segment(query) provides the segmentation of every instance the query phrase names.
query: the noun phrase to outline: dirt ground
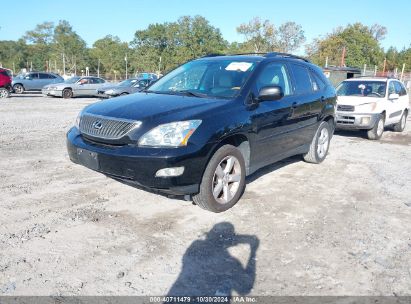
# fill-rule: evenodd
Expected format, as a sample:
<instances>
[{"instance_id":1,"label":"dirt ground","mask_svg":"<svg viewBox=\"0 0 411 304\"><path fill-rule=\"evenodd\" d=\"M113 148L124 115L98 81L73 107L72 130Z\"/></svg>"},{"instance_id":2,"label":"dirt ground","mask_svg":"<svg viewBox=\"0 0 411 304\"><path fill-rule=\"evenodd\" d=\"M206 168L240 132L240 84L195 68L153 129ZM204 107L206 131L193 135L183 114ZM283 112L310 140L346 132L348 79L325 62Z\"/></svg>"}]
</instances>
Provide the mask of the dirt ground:
<instances>
[{"instance_id":1,"label":"dirt ground","mask_svg":"<svg viewBox=\"0 0 411 304\"><path fill-rule=\"evenodd\" d=\"M406 131L400 134L387 131L381 141L370 141L355 133L344 132L334 135L328 157L321 165L308 164L295 157L261 170L249 178L244 196L233 209L220 215L207 212L185 201L163 197L127 186L69 161L65 145L65 134L82 108L97 99L83 98L64 100L25 94L0 102L0 295L161 295L177 293L219 295L231 294L268 295L411 295L411 121L409 117Z\"/></svg>"}]
</instances>

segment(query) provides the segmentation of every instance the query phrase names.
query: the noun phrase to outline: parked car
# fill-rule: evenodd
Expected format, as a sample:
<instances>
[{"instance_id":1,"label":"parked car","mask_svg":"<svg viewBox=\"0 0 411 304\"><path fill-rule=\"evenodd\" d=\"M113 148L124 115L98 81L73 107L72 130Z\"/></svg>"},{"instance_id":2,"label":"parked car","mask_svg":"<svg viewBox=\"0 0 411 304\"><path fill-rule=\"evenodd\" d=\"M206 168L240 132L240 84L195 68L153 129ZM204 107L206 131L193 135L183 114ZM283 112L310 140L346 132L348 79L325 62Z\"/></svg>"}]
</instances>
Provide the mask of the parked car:
<instances>
[{"instance_id":1,"label":"parked car","mask_svg":"<svg viewBox=\"0 0 411 304\"><path fill-rule=\"evenodd\" d=\"M12 81L11 74L9 70L2 68L0 68L0 99L9 97L10 96L10 92L12 89L11 85Z\"/></svg>"},{"instance_id":2,"label":"parked car","mask_svg":"<svg viewBox=\"0 0 411 304\"><path fill-rule=\"evenodd\" d=\"M336 91L317 66L300 57L279 53L270 53L264 56L211 56L188 62L159 79L144 92L105 101L87 106L80 114L75 125L67 134L68 153L72 161L124 182L191 199L199 206L213 212L225 211L237 203L245 188L245 177L265 166L288 157L301 154L306 162L320 163L326 158L334 128Z\"/></svg>"},{"instance_id":3,"label":"parked car","mask_svg":"<svg viewBox=\"0 0 411 304\"><path fill-rule=\"evenodd\" d=\"M123 81L116 85L106 86L97 89L97 96L103 98L109 98L118 96L122 95L126 95L138 92L144 89L154 81L150 79L142 79L132 78Z\"/></svg>"},{"instance_id":4,"label":"parked car","mask_svg":"<svg viewBox=\"0 0 411 304\"><path fill-rule=\"evenodd\" d=\"M26 73L20 74L13 78L12 87L14 92L20 94L26 91L41 91L44 86L49 84L62 82L65 80L57 74L46 72L30 72Z\"/></svg>"},{"instance_id":5,"label":"parked car","mask_svg":"<svg viewBox=\"0 0 411 304\"><path fill-rule=\"evenodd\" d=\"M406 125L407 116L409 112L409 97L404 85L399 80L382 77L360 77L343 81L337 88L337 93L338 97L337 104L337 128L341 129L356 130L366 130L368 139L378 140L382 137L385 127L392 126L395 132L402 132Z\"/></svg>"},{"instance_id":6,"label":"parked car","mask_svg":"<svg viewBox=\"0 0 411 304\"><path fill-rule=\"evenodd\" d=\"M159 75L155 73L149 72L139 72L141 73L136 73L135 78L142 79L147 79L156 80L160 78L159 76L163 76L161 74Z\"/></svg>"},{"instance_id":7,"label":"parked car","mask_svg":"<svg viewBox=\"0 0 411 304\"><path fill-rule=\"evenodd\" d=\"M61 97L65 98L69 98L81 96L95 96L97 89L108 84L104 79L97 77L87 76L83 77L75 76L68 79L63 82L46 86L42 90L42 94L48 96Z\"/></svg>"}]
</instances>

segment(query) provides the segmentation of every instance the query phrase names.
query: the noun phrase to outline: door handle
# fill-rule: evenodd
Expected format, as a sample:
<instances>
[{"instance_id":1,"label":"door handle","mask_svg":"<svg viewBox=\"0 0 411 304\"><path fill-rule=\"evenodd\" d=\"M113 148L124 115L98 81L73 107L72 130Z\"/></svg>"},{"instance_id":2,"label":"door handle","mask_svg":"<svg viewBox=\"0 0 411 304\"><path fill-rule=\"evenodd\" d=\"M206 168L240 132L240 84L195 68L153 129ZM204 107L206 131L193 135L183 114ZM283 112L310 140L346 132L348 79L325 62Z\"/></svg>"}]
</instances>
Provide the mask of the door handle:
<instances>
[{"instance_id":1,"label":"door handle","mask_svg":"<svg viewBox=\"0 0 411 304\"><path fill-rule=\"evenodd\" d=\"M320 100L321 102L325 102L325 100L326 100L324 96L321 96Z\"/></svg>"}]
</instances>

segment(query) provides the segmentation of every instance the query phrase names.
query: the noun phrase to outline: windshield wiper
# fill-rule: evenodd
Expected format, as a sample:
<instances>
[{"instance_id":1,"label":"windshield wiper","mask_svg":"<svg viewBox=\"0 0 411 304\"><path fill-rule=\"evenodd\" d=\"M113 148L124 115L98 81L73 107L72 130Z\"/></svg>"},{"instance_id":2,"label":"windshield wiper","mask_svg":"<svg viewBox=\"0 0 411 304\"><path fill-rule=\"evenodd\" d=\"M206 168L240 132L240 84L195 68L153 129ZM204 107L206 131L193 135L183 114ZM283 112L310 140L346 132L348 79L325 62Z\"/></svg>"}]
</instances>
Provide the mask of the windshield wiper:
<instances>
[{"instance_id":1,"label":"windshield wiper","mask_svg":"<svg viewBox=\"0 0 411 304\"><path fill-rule=\"evenodd\" d=\"M196 92L191 90L183 90L179 91L176 91L176 93L185 94L183 95L196 97L203 98L208 97L208 95L203 93Z\"/></svg>"}]
</instances>

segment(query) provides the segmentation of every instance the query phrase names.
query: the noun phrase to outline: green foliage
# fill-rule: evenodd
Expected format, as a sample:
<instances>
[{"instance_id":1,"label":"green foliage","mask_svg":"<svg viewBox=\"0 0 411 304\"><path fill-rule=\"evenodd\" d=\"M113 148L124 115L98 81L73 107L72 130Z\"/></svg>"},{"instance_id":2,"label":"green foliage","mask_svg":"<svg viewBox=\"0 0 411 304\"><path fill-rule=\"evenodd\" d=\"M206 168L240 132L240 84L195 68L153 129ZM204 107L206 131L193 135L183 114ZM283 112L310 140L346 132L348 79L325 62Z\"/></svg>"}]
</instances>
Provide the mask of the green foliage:
<instances>
[{"instance_id":1,"label":"green foliage","mask_svg":"<svg viewBox=\"0 0 411 304\"><path fill-rule=\"evenodd\" d=\"M324 38L318 38L313 41L313 43L307 46L306 51L310 59L317 64L324 65L328 56L329 64L335 65L339 65L341 60L343 49L346 48L346 52L345 61L347 66L357 67L361 67L365 64L370 65L377 65L382 63L384 58L384 53L377 39L381 39L385 33L383 33L385 28L374 24L374 29L366 26L360 23L356 23L343 28L338 28Z\"/></svg>"},{"instance_id":2,"label":"green foliage","mask_svg":"<svg viewBox=\"0 0 411 304\"><path fill-rule=\"evenodd\" d=\"M183 16L176 21L150 25L145 29L136 31L131 43L123 42L116 36L108 35L94 42L90 49L85 42L73 29L69 22L62 20L56 25L51 22L43 22L27 32L18 41L8 41L0 40L0 64L18 72L21 68L40 70L49 69L63 74L63 55L67 73L79 72L89 66L91 74L97 74L98 63L100 62L100 74L113 78L115 72L119 78L125 76L125 59L127 55L129 75L144 71L164 73L189 60L213 53L229 54L253 52L268 52L272 51L291 52L296 51L305 41L304 31L301 26L293 22L286 22L277 27L269 21L256 18L237 27L237 32L244 36L244 41L228 43L223 37L219 29L213 26L202 16ZM346 65L361 67L365 64L370 66L377 64L381 70L385 56L387 60L387 70L400 69L405 62L407 71L411 69L411 46L400 51L390 47L385 54L379 43L387 33L387 28L377 24L368 27L360 23L356 23L338 28L324 37L317 38L306 47L307 54L316 64L323 65L328 56L330 65L339 65L343 48L346 48Z\"/></svg>"},{"instance_id":3,"label":"green foliage","mask_svg":"<svg viewBox=\"0 0 411 304\"><path fill-rule=\"evenodd\" d=\"M237 32L245 36L245 42L241 44L240 49L241 49L247 52L271 52L275 51L286 52L292 52L299 48L305 41L304 30L303 32L302 27L294 22L286 22L277 29L269 20L262 21L259 17L256 17L247 23L244 23L237 27Z\"/></svg>"},{"instance_id":4,"label":"green foliage","mask_svg":"<svg viewBox=\"0 0 411 304\"><path fill-rule=\"evenodd\" d=\"M192 17L188 16L183 16L177 22L158 24L150 24L146 30L140 30L135 33L135 37L131 44L135 51L133 56L134 60L134 68L138 71L142 71L146 70L163 72L168 71L180 64L192 59L211 53L223 53L227 46L227 42L223 39L220 30L210 25L208 21L203 17L199 16Z\"/></svg>"},{"instance_id":5,"label":"green foliage","mask_svg":"<svg viewBox=\"0 0 411 304\"><path fill-rule=\"evenodd\" d=\"M102 74L111 75L115 73L122 73L125 69L125 58L130 51L127 43L122 41L116 36L107 35L103 38L96 41L93 46L90 50L90 55L95 66L100 59L100 73Z\"/></svg>"}]
</instances>

